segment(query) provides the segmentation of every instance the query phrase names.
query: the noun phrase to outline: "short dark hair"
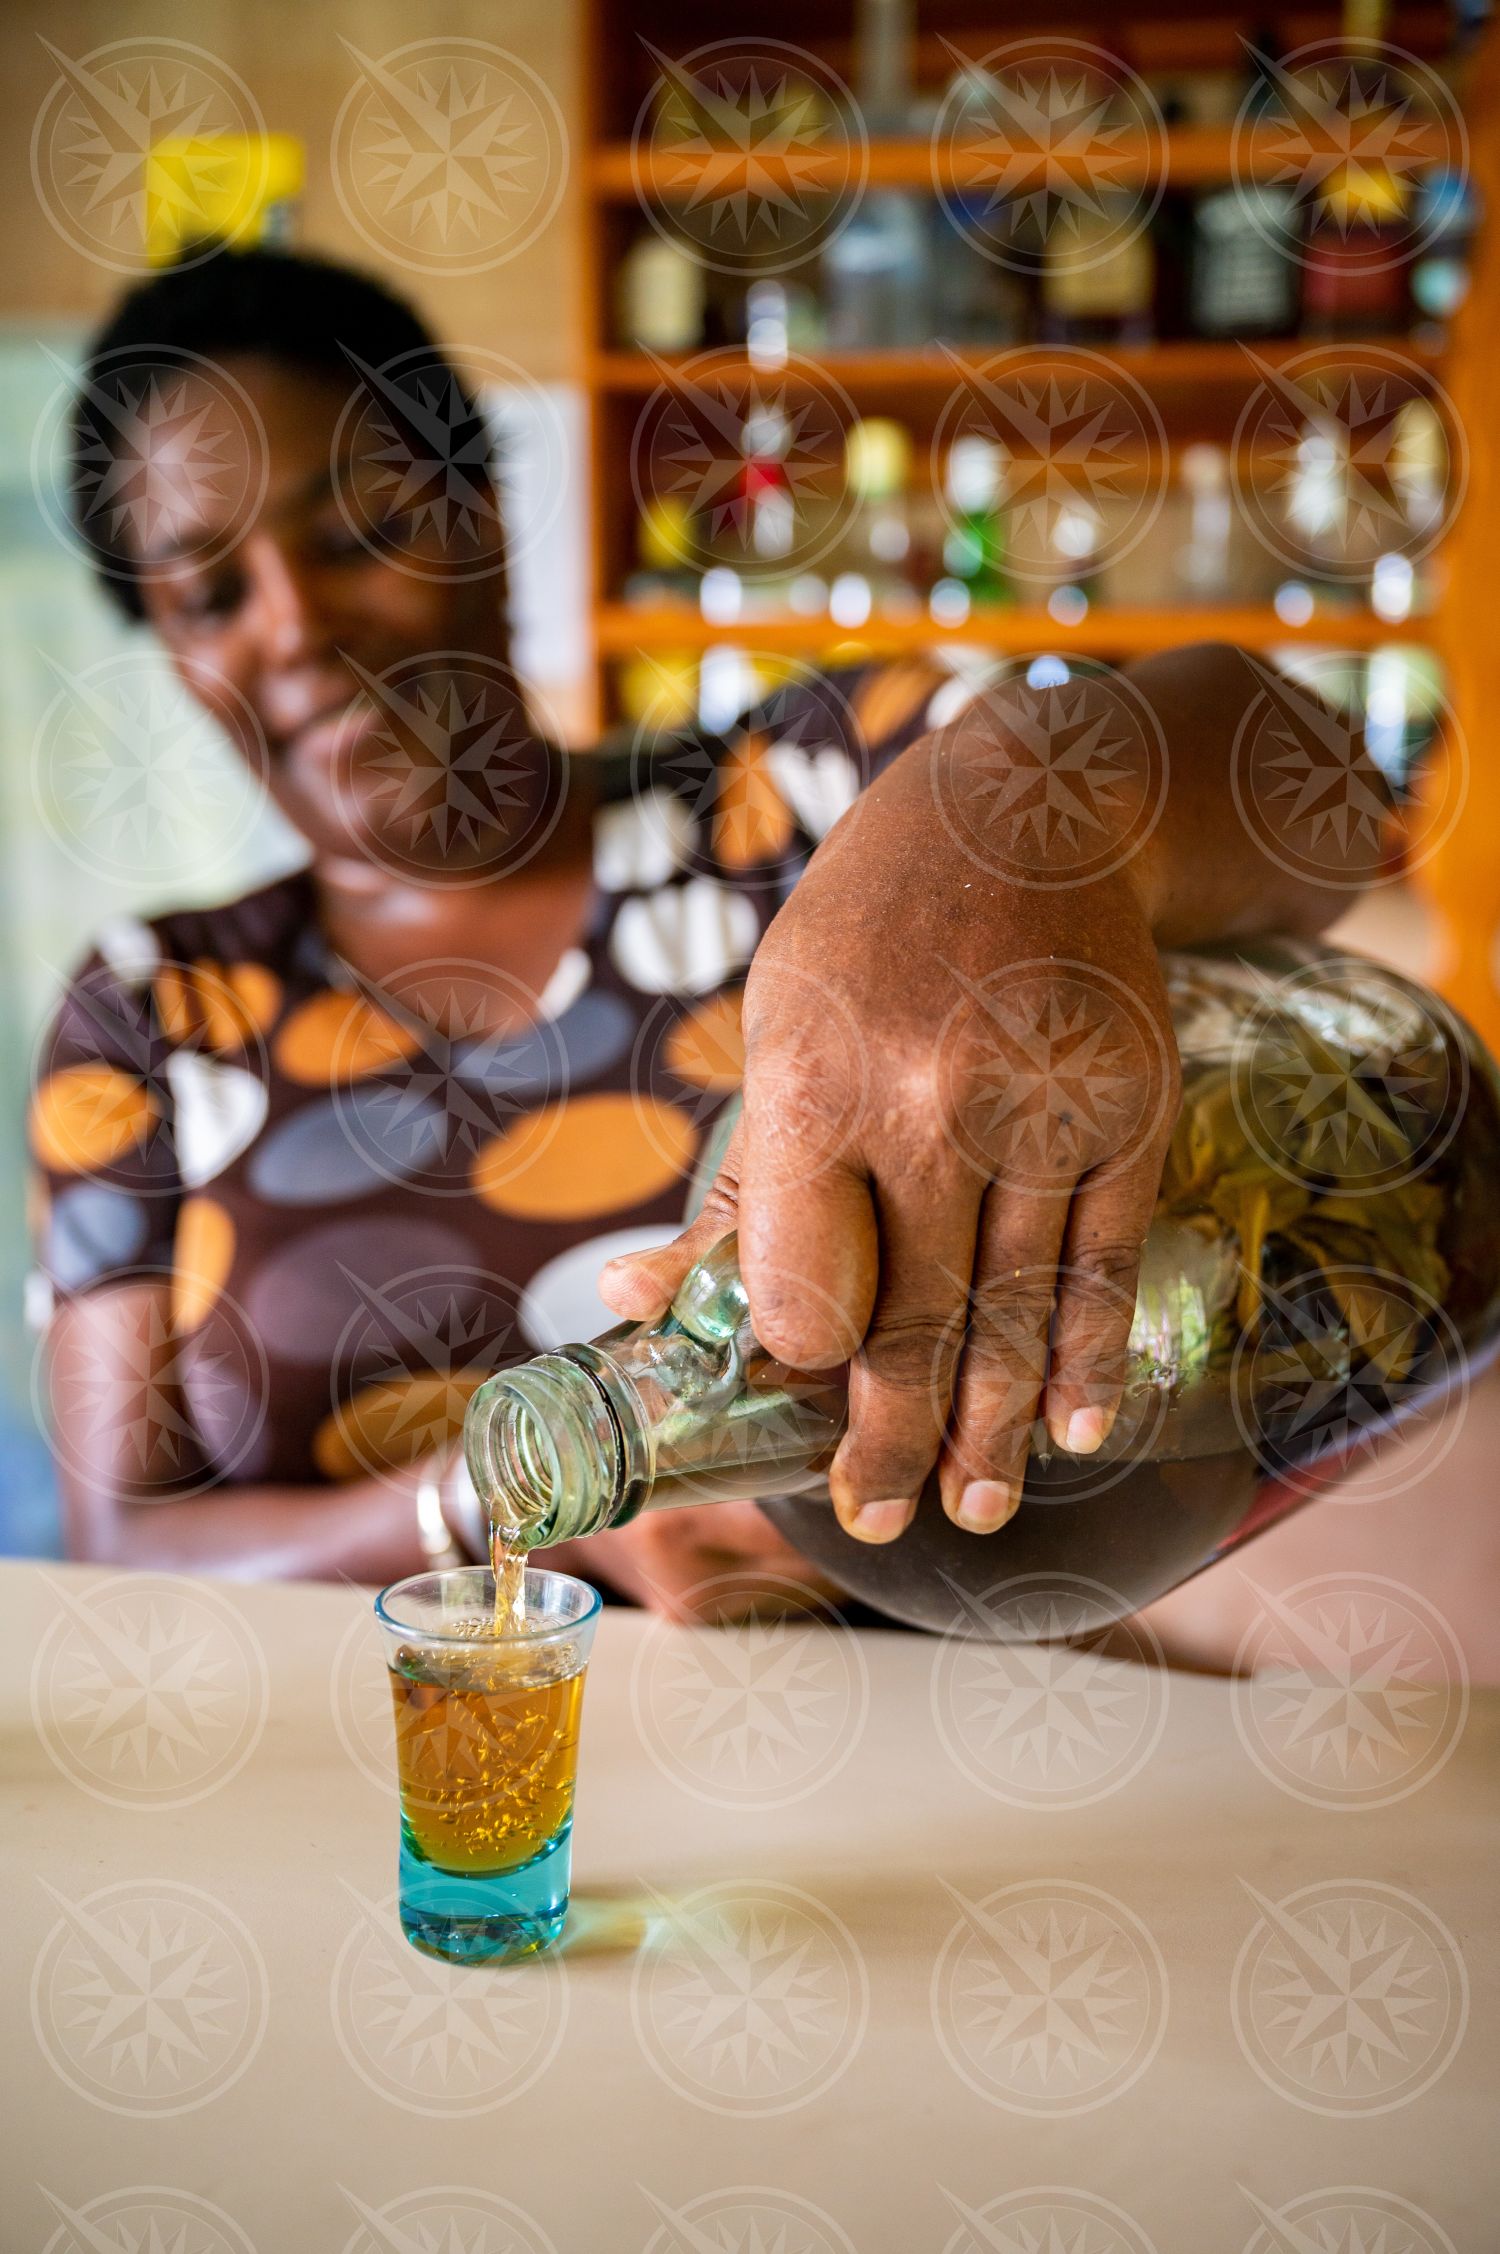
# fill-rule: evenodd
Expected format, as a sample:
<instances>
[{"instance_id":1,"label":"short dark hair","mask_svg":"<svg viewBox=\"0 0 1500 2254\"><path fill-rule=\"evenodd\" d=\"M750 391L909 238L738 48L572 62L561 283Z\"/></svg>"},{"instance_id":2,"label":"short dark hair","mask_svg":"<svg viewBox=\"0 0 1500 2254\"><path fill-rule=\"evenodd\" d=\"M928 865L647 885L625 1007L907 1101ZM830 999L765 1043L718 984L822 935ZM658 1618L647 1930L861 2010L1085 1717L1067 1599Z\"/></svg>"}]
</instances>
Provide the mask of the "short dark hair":
<instances>
[{"instance_id":1,"label":"short dark hair","mask_svg":"<svg viewBox=\"0 0 1500 2254\"><path fill-rule=\"evenodd\" d=\"M349 381L357 362L379 369L400 360L400 383L450 384L473 418L473 433L483 429L482 413L425 323L409 303L372 276L341 263L306 253L257 247L223 250L207 258L195 244L191 263L166 268L128 290L90 343L71 417L68 486L75 531L110 597L133 620L146 614L128 549L108 512L93 509L103 466L114 460L120 438L106 408L108 387L123 369L133 379L152 370L157 352L165 369L173 369L175 355L257 354L288 366Z\"/></svg>"}]
</instances>

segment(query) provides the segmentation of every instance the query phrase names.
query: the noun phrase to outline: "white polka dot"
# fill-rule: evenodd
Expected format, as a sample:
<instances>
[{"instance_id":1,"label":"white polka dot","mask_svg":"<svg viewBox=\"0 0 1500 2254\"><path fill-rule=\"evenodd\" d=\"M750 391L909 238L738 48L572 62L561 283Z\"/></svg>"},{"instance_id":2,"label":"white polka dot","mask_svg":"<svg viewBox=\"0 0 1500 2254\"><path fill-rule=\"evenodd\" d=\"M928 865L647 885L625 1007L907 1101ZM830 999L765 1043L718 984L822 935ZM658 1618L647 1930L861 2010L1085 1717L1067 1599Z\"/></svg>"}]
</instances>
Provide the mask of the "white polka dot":
<instances>
[{"instance_id":1,"label":"white polka dot","mask_svg":"<svg viewBox=\"0 0 1500 2254\"><path fill-rule=\"evenodd\" d=\"M695 839L691 809L675 793L654 789L622 804L605 808L596 819L594 834L594 867L597 884L607 891L643 889L658 885L686 862Z\"/></svg>"},{"instance_id":2,"label":"white polka dot","mask_svg":"<svg viewBox=\"0 0 1500 2254\"><path fill-rule=\"evenodd\" d=\"M49 1278L39 1270L33 1269L26 1273L23 1284L23 1321L26 1329L36 1335L43 1335L50 1325L55 1306L54 1290Z\"/></svg>"},{"instance_id":3,"label":"white polka dot","mask_svg":"<svg viewBox=\"0 0 1500 2254\"><path fill-rule=\"evenodd\" d=\"M151 928L138 918L122 915L108 919L96 929L94 940L96 949L114 976L126 987L141 987L152 977L163 957L160 942Z\"/></svg>"},{"instance_id":4,"label":"white polka dot","mask_svg":"<svg viewBox=\"0 0 1500 2254\"><path fill-rule=\"evenodd\" d=\"M602 1268L613 1258L650 1249L669 1241L678 1233L675 1224L660 1223L604 1233L572 1248L545 1264L532 1278L519 1304L519 1321L528 1341L539 1351L551 1351L563 1345L591 1340L621 1320L598 1295L597 1278Z\"/></svg>"},{"instance_id":5,"label":"white polka dot","mask_svg":"<svg viewBox=\"0 0 1500 2254\"><path fill-rule=\"evenodd\" d=\"M709 992L750 961L759 936L759 923L753 901L711 878L703 877L622 903L611 934L611 953L621 974L639 990L653 994Z\"/></svg>"},{"instance_id":6,"label":"white polka dot","mask_svg":"<svg viewBox=\"0 0 1500 2254\"><path fill-rule=\"evenodd\" d=\"M189 1189L198 1189L218 1175L252 1143L264 1123L268 1107L267 1089L259 1079L242 1069L195 1052L181 1051L166 1058L165 1073L173 1096L173 1133L179 1175Z\"/></svg>"},{"instance_id":7,"label":"white polka dot","mask_svg":"<svg viewBox=\"0 0 1500 2254\"><path fill-rule=\"evenodd\" d=\"M859 783L855 765L842 749L830 746L812 752L792 743L777 743L768 748L765 761L776 787L804 830L815 839L821 840L859 795Z\"/></svg>"},{"instance_id":8,"label":"white polka dot","mask_svg":"<svg viewBox=\"0 0 1500 2254\"><path fill-rule=\"evenodd\" d=\"M989 659L976 666L970 666L956 671L935 690L928 704L925 716L925 727L929 729L944 727L959 717L983 690L996 684L1003 676L1003 669Z\"/></svg>"},{"instance_id":9,"label":"white polka dot","mask_svg":"<svg viewBox=\"0 0 1500 2254\"><path fill-rule=\"evenodd\" d=\"M539 1000L537 1015L539 1021L552 1021L573 1005L587 989L592 975L592 967L588 954L582 948L572 947L565 952L545 986Z\"/></svg>"}]
</instances>

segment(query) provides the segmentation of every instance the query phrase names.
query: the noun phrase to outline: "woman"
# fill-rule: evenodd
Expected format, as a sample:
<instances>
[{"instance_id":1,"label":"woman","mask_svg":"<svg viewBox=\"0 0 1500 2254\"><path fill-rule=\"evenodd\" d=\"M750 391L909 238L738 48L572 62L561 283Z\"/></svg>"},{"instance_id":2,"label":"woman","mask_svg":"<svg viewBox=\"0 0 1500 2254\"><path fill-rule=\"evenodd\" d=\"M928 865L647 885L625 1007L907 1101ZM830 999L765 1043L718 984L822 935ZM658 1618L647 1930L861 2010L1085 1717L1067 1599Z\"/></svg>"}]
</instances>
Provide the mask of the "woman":
<instances>
[{"instance_id":1,"label":"woman","mask_svg":"<svg viewBox=\"0 0 1500 2254\"><path fill-rule=\"evenodd\" d=\"M252 251L165 273L130 293L92 350L76 414L74 516L100 572L308 841L307 869L234 903L109 932L75 977L48 1039L31 1121L47 1202L41 1261L56 1294L48 1361L70 1551L83 1556L232 1572L392 1579L442 1548L434 1478L469 1391L495 1363L534 1351L577 1268L619 1251L600 1288L621 1315L657 1312L699 1248L736 1221L759 1333L804 1367L858 1358L832 1492L845 1527L872 1542L899 1536L935 1460L947 1513L982 1538L1014 1512L1038 1399L1058 1445L1088 1453L1112 1419L1135 1275L1175 1101L1175 1058L1155 947L1269 929L1317 931L1379 857L1375 825L1326 822L1296 840L1228 818L1235 732L1256 701L1277 700L1282 744L1319 754L1307 703L1234 650L1189 649L1071 689L1066 721L1040 731L1021 683L950 717L952 685L918 664L795 682L724 744L693 738L650 769L565 757L538 737L508 663L500 522L480 417L413 313L366 278L302 256ZM1071 1040L1098 1043L1116 1006L1146 1029L1103 1103L1083 1117L1055 1049L1037 1069L1051 1143L1018 1163L1013 1120L998 1120L979 1158L933 1095L933 1050L969 995L1016 970L1038 1033L1071 1014ZM650 1517L589 1544L589 1573L668 1611L727 1564L795 1571L798 1563L749 1504ZM739 995L749 961L744 1122L698 1226L665 1245L712 1118L739 1076ZM835 799L866 788L819 848L809 780L835 761ZM1012 813L999 873L964 809ZM1109 781L1077 812L1079 745L1101 758ZM1382 789L1356 744L1348 770L1367 796Z\"/></svg>"}]
</instances>

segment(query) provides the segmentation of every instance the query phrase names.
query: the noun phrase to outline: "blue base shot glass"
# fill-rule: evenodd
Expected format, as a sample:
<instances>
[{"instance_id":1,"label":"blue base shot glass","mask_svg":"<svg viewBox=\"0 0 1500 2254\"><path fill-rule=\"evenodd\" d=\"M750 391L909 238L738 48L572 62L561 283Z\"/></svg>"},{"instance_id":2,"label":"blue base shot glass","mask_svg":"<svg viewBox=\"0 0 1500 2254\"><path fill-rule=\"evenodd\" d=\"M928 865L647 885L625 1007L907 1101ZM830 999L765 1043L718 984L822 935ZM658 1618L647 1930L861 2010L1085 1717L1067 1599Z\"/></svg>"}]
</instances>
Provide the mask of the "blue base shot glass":
<instances>
[{"instance_id":1,"label":"blue base shot glass","mask_svg":"<svg viewBox=\"0 0 1500 2254\"><path fill-rule=\"evenodd\" d=\"M568 1576L538 1572L525 1574L525 1631L493 1634L495 1579L486 1568L421 1574L383 1590L375 1605L393 1692L401 1802L399 1893L402 1931L424 1953L462 1964L508 1962L534 1955L556 1942L563 1929L569 1905L574 1784L583 1680L600 1609L598 1593Z\"/></svg>"}]
</instances>

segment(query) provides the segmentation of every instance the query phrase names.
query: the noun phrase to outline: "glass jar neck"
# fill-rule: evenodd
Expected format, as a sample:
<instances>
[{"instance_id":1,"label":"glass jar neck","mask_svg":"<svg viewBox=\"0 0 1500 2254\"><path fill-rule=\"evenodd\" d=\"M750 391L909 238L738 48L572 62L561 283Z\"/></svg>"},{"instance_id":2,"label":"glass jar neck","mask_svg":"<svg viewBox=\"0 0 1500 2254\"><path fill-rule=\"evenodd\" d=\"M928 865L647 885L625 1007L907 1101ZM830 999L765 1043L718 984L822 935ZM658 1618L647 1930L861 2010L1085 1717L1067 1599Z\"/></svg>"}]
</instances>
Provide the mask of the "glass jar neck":
<instances>
[{"instance_id":1,"label":"glass jar neck","mask_svg":"<svg viewBox=\"0 0 1500 2254\"><path fill-rule=\"evenodd\" d=\"M642 1447L639 1425L624 1403L616 1403L597 1372L569 1354L547 1354L490 1379L475 1398L465 1425L465 1453L476 1492L486 1500L492 1526L502 1531L509 1546L524 1550L599 1531L626 1514L632 1489L640 1486Z\"/></svg>"}]
</instances>

